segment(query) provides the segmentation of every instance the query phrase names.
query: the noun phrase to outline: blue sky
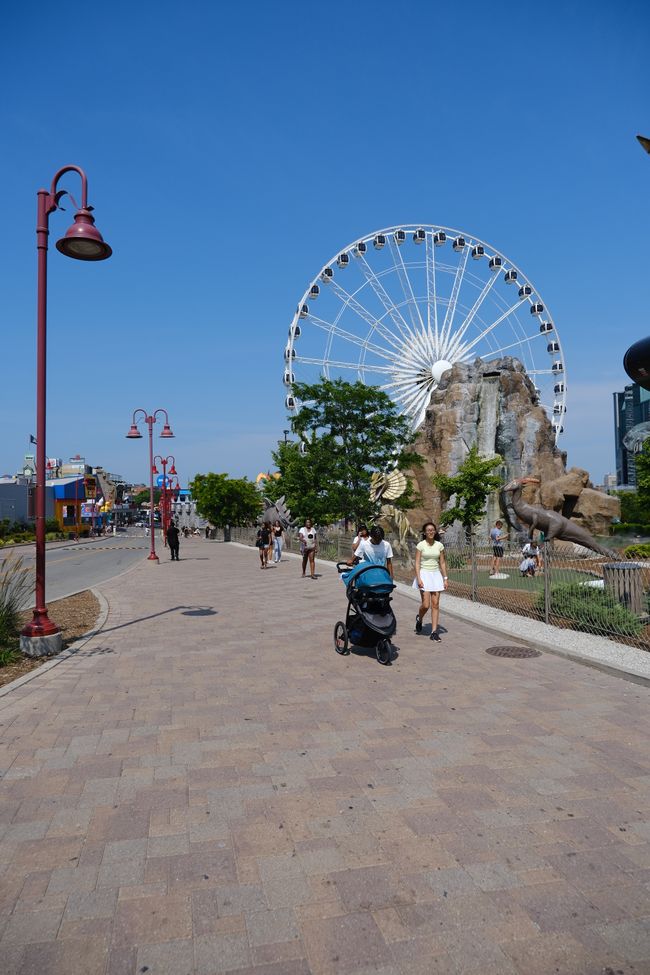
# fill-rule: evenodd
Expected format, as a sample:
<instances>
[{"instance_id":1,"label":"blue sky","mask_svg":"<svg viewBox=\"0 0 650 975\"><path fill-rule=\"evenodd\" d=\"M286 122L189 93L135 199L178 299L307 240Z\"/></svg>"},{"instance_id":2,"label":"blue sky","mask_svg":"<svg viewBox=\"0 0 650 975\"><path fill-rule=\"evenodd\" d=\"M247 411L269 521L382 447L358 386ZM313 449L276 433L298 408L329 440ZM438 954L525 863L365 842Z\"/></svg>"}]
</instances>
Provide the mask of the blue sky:
<instances>
[{"instance_id":1,"label":"blue sky","mask_svg":"<svg viewBox=\"0 0 650 975\"><path fill-rule=\"evenodd\" d=\"M208 469L253 477L270 466L270 451L286 427L282 353L296 301L327 259L345 244L382 226L421 222L456 227L492 243L529 274L551 308L564 345L569 387L564 448L571 464L588 468L597 483L614 466L611 392L625 385L622 357L630 343L650 333L650 247L650 159L634 140L637 131L650 135L650 87L647 74L650 14L643 2L518 4L357 2L353 4L160 2L54 5L28 1L4 11L0 55L4 235L0 241L0 317L4 366L0 394L0 474L18 469L35 426L35 194L66 163L85 168L98 225L115 252L110 261L91 265L64 259L52 246L67 228L71 212L52 215L49 263L48 455L66 458L77 453L133 480L146 478L145 443L124 440L133 408L167 407L177 439L170 444L183 480ZM72 176L64 184L76 196L79 185Z\"/></svg>"}]
</instances>

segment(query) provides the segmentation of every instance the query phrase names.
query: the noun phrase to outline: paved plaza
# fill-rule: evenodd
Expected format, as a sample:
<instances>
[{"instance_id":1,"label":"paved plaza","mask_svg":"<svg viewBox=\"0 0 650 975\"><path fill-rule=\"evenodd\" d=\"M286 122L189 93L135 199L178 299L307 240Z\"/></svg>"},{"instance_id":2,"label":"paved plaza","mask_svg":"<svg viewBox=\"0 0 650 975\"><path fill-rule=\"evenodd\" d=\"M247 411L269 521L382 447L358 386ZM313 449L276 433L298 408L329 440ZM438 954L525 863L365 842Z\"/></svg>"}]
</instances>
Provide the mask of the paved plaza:
<instances>
[{"instance_id":1,"label":"paved plaza","mask_svg":"<svg viewBox=\"0 0 650 975\"><path fill-rule=\"evenodd\" d=\"M483 652L500 641L494 633L446 614L442 598L442 644L412 633L416 604L404 593L395 596L399 658L386 668L365 652L339 658L332 648L332 626L345 612L344 588L330 565L321 565L319 580L302 579L295 558L260 572L257 550L196 539L181 543L181 562L142 563L100 588L109 606L104 628L80 650L0 697L0 969L4 975L213 975L229 972L251 975L630 975L650 972L650 688L545 653L534 659L501 659Z\"/></svg>"}]
</instances>

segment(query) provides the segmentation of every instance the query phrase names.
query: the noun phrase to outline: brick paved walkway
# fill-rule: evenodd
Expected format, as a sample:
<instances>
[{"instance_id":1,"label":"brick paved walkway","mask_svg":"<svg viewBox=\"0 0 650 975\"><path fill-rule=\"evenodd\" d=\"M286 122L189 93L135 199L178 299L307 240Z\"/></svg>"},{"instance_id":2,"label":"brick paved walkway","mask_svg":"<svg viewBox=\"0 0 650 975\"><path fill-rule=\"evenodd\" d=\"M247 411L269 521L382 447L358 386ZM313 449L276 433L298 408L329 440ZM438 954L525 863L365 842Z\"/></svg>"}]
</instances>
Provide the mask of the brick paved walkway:
<instances>
[{"instance_id":1,"label":"brick paved walkway","mask_svg":"<svg viewBox=\"0 0 650 975\"><path fill-rule=\"evenodd\" d=\"M0 755L5 772L0 794L0 969L4 975L133 975L354 973L358 975L578 975L650 973L650 726L648 689L547 655L527 660L496 659L483 653L495 636L441 615L449 631L439 646L411 633L415 605L404 596L396 597L401 658L389 669L367 656L337 657L330 642L333 624L345 608L344 589L329 566L318 581L302 580L293 559L261 573L256 551L195 540L182 543L180 563L144 564L101 588L111 605L106 629L73 657L0 699Z\"/></svg>"}]
</instances>

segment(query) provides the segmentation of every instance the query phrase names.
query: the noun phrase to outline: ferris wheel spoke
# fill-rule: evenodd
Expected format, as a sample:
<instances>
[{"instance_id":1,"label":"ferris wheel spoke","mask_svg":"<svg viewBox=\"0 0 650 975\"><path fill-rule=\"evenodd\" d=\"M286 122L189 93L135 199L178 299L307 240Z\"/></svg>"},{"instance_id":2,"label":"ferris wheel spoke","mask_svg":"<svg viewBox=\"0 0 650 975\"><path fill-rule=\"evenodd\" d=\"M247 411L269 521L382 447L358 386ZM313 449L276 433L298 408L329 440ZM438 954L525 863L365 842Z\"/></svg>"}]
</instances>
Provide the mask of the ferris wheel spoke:
<instances>
[{"instance_id":1,"label":"ferris wheel spoke","mask_svg":"<svg viewBox=\"0 0 650 975\"><path fill-rule=\"evenodd\" d=\"M364 256L359 258L359 262L362 272L383 306L391 318L396 327L402 335L407 342L411 334L409 327L403 317L390 298L388 294L370 266Z\"/></svg>"},{"instance_id":2,"label":"ferris wheel spoke","mask_svg":"<svg viewBox=\"0 0 650 975\"><path fill-rule=\"evenodd\" d=\"M345 307L349 307L361 318L375 330L388 342L395 348L399 350L402 344L397 336L381 321L366 308L352 295L343 288L336 281L332 280L328 286L339 298Z\"/></svg>"},{"instance_id":3,"label":"ferris wheel spoke","mask_svg":"<svg viewBox=\"0 0 650 975\"><path fill-rule=\"evenodd\" d=\"M403 258L400 246L396 244L393 238L389 236L389 245L394 259L395 265L411 320L413 331L416 335L420 330L424 331L424 323L412 289L410 279Z\"/></svg>"},{"instance_id":4,"label":"ferris wheel spoke","mask_svg":"<svg viewBox=\"0 0 650 975\"><path fill-rule=\"evenodd\" d=\"M493 273L485 284L481 292L454 336L453 340L447 351L448 356L453 356L461 344L463 337L467 332L478 311L493 287L497 279L497 275Z\"/></svg>"},{"instance_id":5,"label":"ferris wheel spoke","mask_svg":"<svg viewBox=\"0 0 650 975\"><path fill-rule=\"evenodd\" d=\"M427 328L432 347L432 351L435 358L438 358L439 341L438 324L438 314L436 286L436 277L435 246L433 242L433 231L427 234L426 241L427 293ZM433 314L433 324L432 321L432 312Z\"/></svg>"},{"instance_id":6,"label":"ferris wheel spoke","mask_svg":"<svg viewBox=\"0 0 650 975\"><path fill-rule=\"evenodd\" d=\"M480 334L473 339L459 350L459 356L463 357L498 326L502 322L512 314L526 299L519 300L488 326L482 330Z\"/></svg>"},{"instance_id":7,"label":"ferris wheel spoke","mask_svg":"<svg viewBox=\"0 0 650 975\"><path fill-rule=\"evenodd\" d=\"M490 355L493 356L501 355L509 350L517 347L521 347L536 340L538 338L545 338L540 332L535 335L527 336L518 339L506 345L503 345L498 348L490 350Z\"/></svg>"},{"instance_id":8,"label":"ferris wheel spoke","mask_svg":"<svg viewBox=\"0 0 650 975\"><path fill-rule=\"evenodd\" d=\"M323 357L317 357L297 356L293 361L296 363L326 367L329 369L344 369L356 371L364 370L370 372L381 374L392 375L394 371L390 366L383 366L372 364L358 362L354 363L350 362L344 362Z\"/></svg>"},{"instance_id":9,"label":"ferris wheel spoke","mask_svg":"<svg viewBox=\"0 0 650 975\"><path fill-rule=\"evenodd\" d=\"M370 351L390 362L394 360L394 355L385 349L368 340L354 334L338 326L333 323L310 314L309 319L316 327L332 335L334 335L359 347L366 351ZM399 351L399 346L394 347Z\"/></svg>"},{"instance_id":10,"label":"ferris wheel spoke","mask_svg":"<svg viewBox=\"0 0 650 975\"><path fill-rule=\"evenodd\" d=\"M463 252L463 260L460 261L457 267L451 294L446 312L442 330L441 345L441 355L444 359L448 354L447 350L453 324L459 293L466 269L468 259L470 250L470 246L466 245Z\"/></svg>"},{"instance_id":11,"label":"ferris wheel spoke","mask_svg":"<svg viewBox=\"0 0 650 975\"><path fill-rule=\"evenodd\" d=\"M412 390L408 396L398 397L400 396L394 396L401 406L402 412L417 418L426 407L430 400L433 387L423 386L416 390Z\"/></svg>"}]
</instances>

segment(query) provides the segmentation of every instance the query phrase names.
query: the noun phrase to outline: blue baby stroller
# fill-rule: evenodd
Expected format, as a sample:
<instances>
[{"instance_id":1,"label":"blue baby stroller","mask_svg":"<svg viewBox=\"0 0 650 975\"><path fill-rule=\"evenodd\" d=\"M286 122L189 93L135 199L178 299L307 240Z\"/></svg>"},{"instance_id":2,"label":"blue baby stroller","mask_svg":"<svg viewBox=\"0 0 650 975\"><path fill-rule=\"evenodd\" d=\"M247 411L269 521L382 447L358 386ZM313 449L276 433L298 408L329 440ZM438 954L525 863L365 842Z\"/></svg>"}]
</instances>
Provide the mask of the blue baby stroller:
<instances>
[{"instance_id":1,"label":"blue baby stroller","mask_svg":"<svg viewBox=\"0 0 650 975\"><path fill-rule=\"evenodd\" d=\"M350 644L374 649L379 662L385 665L391 665L394 650L390 638L396 633L397 625L391 606L391 594L395 586L387 569L383 566L362 562L353 568L346 563L338 563L337 568L345 583L348 605L345 622L339 620L334 627L334 645L336 652L342 655L349 653Z\"/></svg>"}]
</instances>

